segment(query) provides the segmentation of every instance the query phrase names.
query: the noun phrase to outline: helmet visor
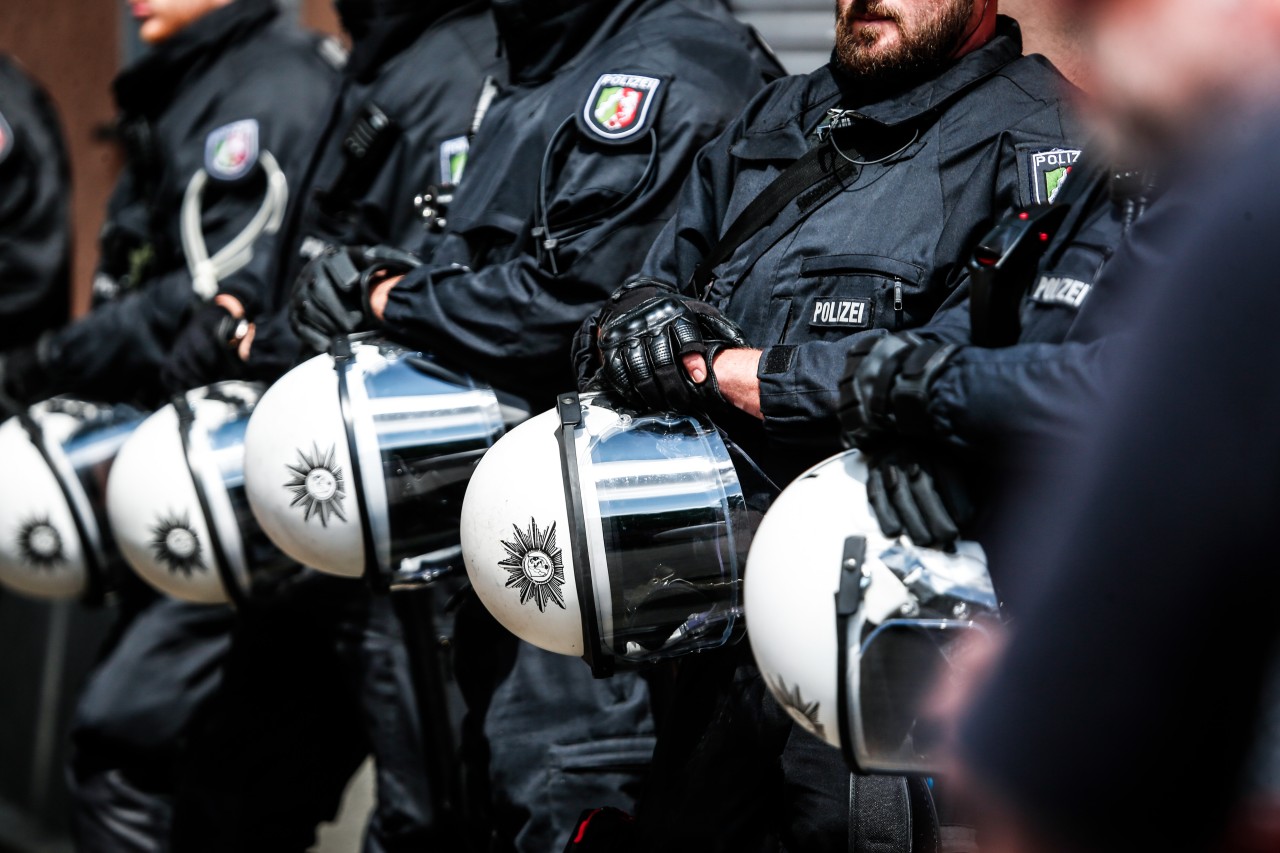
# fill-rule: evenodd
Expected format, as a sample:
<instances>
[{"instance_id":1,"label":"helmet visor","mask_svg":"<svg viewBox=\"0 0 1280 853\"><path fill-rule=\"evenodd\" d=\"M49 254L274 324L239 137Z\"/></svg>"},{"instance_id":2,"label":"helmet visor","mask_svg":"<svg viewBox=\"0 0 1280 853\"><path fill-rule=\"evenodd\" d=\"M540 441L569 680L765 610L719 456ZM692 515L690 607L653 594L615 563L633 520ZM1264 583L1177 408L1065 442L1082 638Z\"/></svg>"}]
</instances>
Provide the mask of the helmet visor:
<instances>
[{"instance_id":1,"label":"helmet visor","mask_svg":"<svg viewBox=\"0 0 1280 853\"><path fill-rule=\"evenodd\" d=\"M346 366L347 409L354 440L353 456L357 459L378 571L385 577L411 575L433 561L433 555L447 555L456 562L460 511L465 489L479 459L505 431L504 412L493 390L436 364L428 356L383 343L355 345L356 358Z\"/></svg>"},{"instance_id":2,"label":"helmet visor","mask_svg":"<svg viewBox=\"0 0 1280 853\"><path fill-rule=\"evenodd\" d=\"M741 574L750 540L749 515L739 480L723 442L712 424L692 417L673 415L621 416L602 432L580 431L576 438L595 603L606 653L636 664L729 644L740 635L742 624Z\"/></svg>"},{"instance_id":3,"label":"helmet visor","mask_svg":"<svg viewBox=\"0 0 1280 853\"><path fill-rule=\"evenodd\" d=\"M945 731L933 707L939 688L960 674L954 663L956 656L975 632L986 633L980 623L948 620L905 619L888 621L869 630L849 662L847 701L847 719L852 727L854 758L858 768L864 772L927 773L939 771ZM860 630L854 623L848 629Z\"/></svg>"}]
</instances>

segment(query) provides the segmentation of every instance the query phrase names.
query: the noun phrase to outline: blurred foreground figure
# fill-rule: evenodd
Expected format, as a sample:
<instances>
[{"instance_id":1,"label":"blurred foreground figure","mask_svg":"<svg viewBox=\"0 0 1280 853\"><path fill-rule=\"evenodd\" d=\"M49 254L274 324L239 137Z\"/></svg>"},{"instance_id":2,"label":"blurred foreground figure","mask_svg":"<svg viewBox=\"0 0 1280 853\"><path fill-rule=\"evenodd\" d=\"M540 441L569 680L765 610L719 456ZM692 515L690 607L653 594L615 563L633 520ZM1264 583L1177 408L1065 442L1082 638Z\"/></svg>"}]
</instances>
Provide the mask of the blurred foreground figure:
<instances>
[{"instance_id":1,"label":"blurred foreground figure","mask_svg":"<svg viewBox=\"0 0 1280 853\"><path fill-rule=\"evenodd\" d=\"M1140 328L1116 365L1115 384L1094 418L1095 430L1004 530L1011 574L1025 583L1027 600L1009 646L970 710L960 737L965 769L998 803L985 850L1280 849L1280 783L1274 727L1280 620L1250 611L1250 603L1271 601L1280 591L1280 578L1266 557L1278 504L1280 393L1255 373L1277 359L1274 233L1280 225L1280 203L1272 190L1280 176L1273 155L1280 133L1273 117L1280 98L1280 3L1242 2L1211 8L1181 0L1132 0L1092 6L1098 120L1112 146L1160 162L1174 192L1198 202L1185 221L1165 223L1146 262L1129 271L1148 296L1136 308Z\"/></svg>"},{"instance_id":2,"label":"blurred foreground figure","mask_svg":"<svg viewBox=\"0 0 1280 853\"><path fill-rule=\"evenodd\" d=\"M71 245L69 168L58 118L51 100L13 59L0 53L0 184L4 189L0 202L0 351L31 343L42 331L65 321L68 309L69 267Z\"/></svg>"}]
</instances>

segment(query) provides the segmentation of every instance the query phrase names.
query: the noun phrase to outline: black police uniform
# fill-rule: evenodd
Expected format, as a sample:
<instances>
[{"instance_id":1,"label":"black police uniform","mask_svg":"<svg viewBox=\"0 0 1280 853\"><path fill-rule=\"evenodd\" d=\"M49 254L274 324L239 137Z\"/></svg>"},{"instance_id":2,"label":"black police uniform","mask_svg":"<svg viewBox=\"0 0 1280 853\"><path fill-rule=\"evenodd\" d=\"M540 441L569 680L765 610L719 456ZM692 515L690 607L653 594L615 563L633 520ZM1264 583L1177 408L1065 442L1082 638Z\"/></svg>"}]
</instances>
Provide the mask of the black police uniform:
<instances>
[{"instance_id":1,"label":"black police uniform","mask_svg":"<svg viewBox=\"0 0 1280 853\"><path fill-rule=\"evenodd\" d=\"M631 0L619 3L543 4L510 1L493 4L510 66L511 81L492 103L471 150L472 172L449 208L449 229L425 267L408 274L390 293L382 326L394 338L421 345L501 387L550 406L551 395L573 385L564 357L578 324L619 284L665 222L696 154L778 68L718 0ZM612 90L633 91L639 102L628 124L618 111L597 120Z\"/></svg>"},{"instance_id":2,"label":"black police uniform","mask_svg":"<svg viewBox=\"0 0 1280 853\"><path fill-rule=\"evenodd\" d=\"M71 242L69 168L62 132L54 106L44 91L9 57L0 53L0 184L6 188L0 204L0 351L31 343L43 331L65 322L68 310Z\"/></svg>"},{"instance_id":3,"label":"black police uniform","mask_svg":"<svg viewBox=\"0 0 1280 853\"><path fill-rule=\"evenodd\" d=\"M376 804L364 839L367 852L458 847L455 827L435 809L447 792L432 789L427 770L432 744L424 741L408 656L391 600L355 582L312 574L268 602L260 602L237 620L219 713L206 715L188 759L199 771L186 774L174 834L182 849L233 849L261 841L256 827L269 819L279 832L306 843L308 810L282 811L278 799L256 804L241 796L244 769L223 758L261 721L260 686L288 677L291 692L313 707L336 706L351 731L320 734L327 745L346 744L354 733L375 756ZM496 64L497 38L487 2L377 0L337 3L344 26L353 37L352 51L317 146L294 198L270 277L272 306L282 303L305 260L328 246L389 243L411 245L434 238L413 200L433 186L456 185L461 176L476 105ZM302 354L283 313L274 318L260 313L250 366L255 378L273 379ZM189 329L192 346L212 346L199 329ZM319 678L311 683L290 674L301 665ZM285 713L271 713L282 729L294 726ZM427 721L448 732L450 719Z\"/></svg>"},{"instance_id":4,"label":"black police uniform","mask_svg":"<svg viewBox=\"0 0 1280 853\"><path fill-rule=\"evenodd\" d=\"M1087 159L1080 162L1070 179L1089 182L1073 202L1073 209L1047 245L1032 281L1009 283L1026 291L1018 313L1019 331L1016 345L994 348L970 346L973 304L967 297L944 309L917 332L922 337L961 345L930 386L925 429L939 441L961 450L992 451L1030 461L1069 442L1079 429L1081 408L1061 406L1062 394L1086 395L1097 401L1105 384L1103 355L1114 335L1125 331L1122 306L1127 283L1115 276L1099 277L1148 204L1154 191L1138 176L1089 168ZM1138 183L1131 191L1125 184Z\"/></svg>"},{"instance_id":5,"label":"black police uniform","mask_svg":"<svg viewBox=\"0 0 1280 853\"><path fill-rule=\"evenodd\" d=\"M345 71L343 87L330 112L323 140L317 148L290 211L271 278L275 288L270 312L254 319L259 325L247 366L254 378L273 379L307 354L290 330L283 307L303 264L329 246L384 244L417 248L425 255L443 232L449 199L464 173L477 112L483 112L486 80L499 80L504 70L497 53L495 29L487 2L448 0L420 3L381 0L372 3L338 2L345 29L353 35L353 52Z\"/></svg>"},{"instance_id":6,"label":"black police uniform","mask_svg":"<svg viewBox=\"0 0 1280 853\"><path fill-rule=\"evenodd\" d=\"M1047 200L1049 165L1072 155L1073 122L1066 109L1067 84L1043 57L1023 57L1017 24L1000 17L994 39L927 81L889 95L869 92L833 62L809 75L788 78L772 85L699 157L675 215L654 246L640 272L707 300L741 327L748 345L764 349L758 372L764 423L734 412L716 419L780 485L839 449L838 387L851 337L872 330L906 329L926 322L961 282L969 246L1009 206ZM681 661L670 706L661 722L655 774L639 813L640 850L673 844L706 850L850 849L878 806L856 804L839 754L794 726L768 695L745 648ZM789 166L817 145L836 145L830 162L858 161L843 180L798 194L774 217L749 234L724 263L698 271L732 223ZM694 273L710 284L695 294ZM933 822L921 812L916 825Z\"/></svg>"},{"instance_id":7,"label":"black police uniform","mask_svg":"<svg viewBox=\"0 0 1280 853\"><path fill-rule=\"evenodd\" d=\"M1276 791L1249 790L1248 766L1257 749L1258 721L1268 710L1265 685L1275 674L1280 623L1252 607L1280 595L1280 579L1270 562L1280 467L1274 437L1280 424L1280 396L1264 376L1277 357L1274 230L1280 222L1280 205L1271 189L1280 127L1272 118L1243 145L1238 138L1245 121L1223 122L1165 174L1171 186L1131 233L1145 242L1143 257L1131 265L1123 248L1102 278L1125 272L1121 285L1139 294L1125 315L1133 339L1107 359L1112 379L1102 399L1064 397L1062 405L1084 407L1091 418L1089 434L1004 526L1003 534L1027 602L1005 655L971 707L960 741L969 772L1007 802L1048 844L1107 851L1159 846L1175 830L1179 849L1275 849L1274 818L1270 842L1224 844L1221 836L1234 810L1250 793L1275 799ZM1192 207L1174 220L1157 216L1158 209L1175 193Z\"/></svg>"},{"instance_id":8,"label":"black police uniform","mask_svg":"<svg viewBox=\"0 0 1280 853\"><path fill-rule=\"evenodd\" d=\"M782 484L818 460L839 451L838 388L850 336L872 329L908 329L927 322L961 281L970 246L1007 208L1047 200L1047 177L1065 148L1071 151L1077 131L1065 105L1068 85L1043 57L1022 57L1019 29L1012 20L1000 17L996 37L927 82L868 104L857 82L834 65L774 84L699 158L675 218L657 242L640 272L685 287L699 264L740 212L788 165L807 152L829 109L852 108L851 127L833 133L833 141L854 159L867 161L827 199L800 197L715 269L707 300L743 328L749 345L765 349L758 373L764 422L736 421L729 431Z\"/></svg>"},{"instance_id":9,"label":"black police uniform","mask_svg":"<svg viewBox=\"0 0 1280 853\"><path fill-rule=\"evenodd\" d=\"M100 263L94 283L96 304L89 316L40 340L34 365L7 380L13 395L28 400L65 392L100 399L154 402L160 396L159 373L175 336L199 304L181 237L181 214L185 194L198 172L208 176L199 219L206 247L212 254L240 235L262 207L267 184L264 162L268 151L293 187L309 156L321 116L336 82L336 44L304 35L281 20L272 0L238 0L205 16L155 48L120 74L113 85L121 114L118 129L128 157L127 167L112 195L100 241ZM269 231L252 244L252 258L225 287L252 309L262 302L272 255Z\"/></svg>"},{"instance_id":10,"label":"black police uniform","mask_svg":"<svg viewBox=\"0 0 1280 853\"><path fill-rule=\"evenodd\" d=\"M129 163L110 201L99 269L99 303L86 318L41 340L39 364L18 381L20 396L35 397L66 390L98 398L156 400L159 368L173 335L197 302L181 246L178 222L184 194L197 171L209 172L200 225L212 251L240 232L261 206L266 182L257 165L269 151L287 176L295 175L316 117L332 90L336 71L320 42L286 25L270 0L239 0L204 16L127 68L114 83ZM118 638L93 674L76 710L70 779L75 829L83 847L105 850L167 850L172 798L182 767L182 747L193 717L217 690L232 617L230 611L161 600L148 605L131 597L121 614ZM245 780L245 797L265 796L264 789L301 783L262 775ZM270 260L265 237L257 244L251 266ZM317 819L332 814L335 799Z\"/></svg>"},{"instance_id":11,"label":"black police uniform","mask_svg":"<svg viewBox=\"0 0 1280 853\"><path fill-rule=\"evenodd\" d=\"M638 0L575 2L504 0L493 4L511 78L490 106L472 145L468 173L448 212L448 229L425 266L407 275L391 292L382 326L391 337L430 350L484 380L548 408L555 393L573 385L567 352L575 328L637 264L667 217L697 152L767 80L781 72L749 32L716 0ZM629 807L653 746L647 690L633 673L595 682L582 662L517 643L472 599L458 615L457 662L469 713L464 745L475 776L490 779L490 792L476 791L478 801L491 801L496 849L549 851L562 847L581 808L601 803Z\"/></svg>"}]
</instances>

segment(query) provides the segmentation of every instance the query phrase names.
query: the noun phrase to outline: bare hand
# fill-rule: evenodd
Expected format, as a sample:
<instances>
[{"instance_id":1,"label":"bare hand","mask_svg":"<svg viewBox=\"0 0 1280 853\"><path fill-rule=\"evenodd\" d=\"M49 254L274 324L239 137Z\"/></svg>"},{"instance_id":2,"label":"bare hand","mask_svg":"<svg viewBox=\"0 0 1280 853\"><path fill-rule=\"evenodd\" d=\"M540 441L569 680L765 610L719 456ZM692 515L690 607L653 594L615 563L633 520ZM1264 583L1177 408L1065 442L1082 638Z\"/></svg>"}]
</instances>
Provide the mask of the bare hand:
<instances>
[{"instance_id":1,"label":"bare hand","mask_svg":"<svg viewBox=\"0 0 1280 853\"><path fill-rule=\"evenodd\" d=\"M761 408L758 369L762 351L744 348L723 349L717 356L713 366L721 395L731 404L757 419L763 419ZM700 354L688 354L682 357L684 366L690 377L697 385L707 380L706 360Z\"/></svg>"}]
</instances>

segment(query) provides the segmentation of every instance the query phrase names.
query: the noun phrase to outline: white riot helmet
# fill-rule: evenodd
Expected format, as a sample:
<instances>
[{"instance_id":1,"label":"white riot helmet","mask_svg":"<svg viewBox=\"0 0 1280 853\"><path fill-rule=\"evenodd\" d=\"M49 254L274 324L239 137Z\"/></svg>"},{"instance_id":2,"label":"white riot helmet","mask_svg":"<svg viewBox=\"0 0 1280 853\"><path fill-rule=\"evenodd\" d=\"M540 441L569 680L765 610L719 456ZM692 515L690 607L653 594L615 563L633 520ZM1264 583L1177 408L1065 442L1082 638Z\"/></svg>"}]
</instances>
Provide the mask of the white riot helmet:
<instances>
[{"instance_id":1,"label":"white riot helmet","mask_svg":"<svg viewBox=\"0 0 1280 853\"><path fill-rule=\"evenodd\" d=\"M777 499L759 528L748 561L745 600L751 646L760 672L777 700L800 725L842 751L851 768L864 773L930 773L938 770L937 731L924 707L939 678L947 674L957 642L983 629L981 618L995 619L999 609L982 548L974 542L959 542L954 553L918 548L906 537L886 539L872 513L866 494L867 469L858 451L849 451L819 464L791 484Z\"/></svg>"},{"instance_id":2,"label":"white riot helmet","mask_svg":"<svg viewBox=\"0 0 1280 853\"><path fill-rule=\"evenodd\" d=\"M428 355L364 336L337 341L331 353L314 357L289 372L265 393L251 417L245 439L246 490L252 511L273 543L298 562L331 575L367 578L381 586L431 580L432 574L456 565L458 517L465 487L479 459L510 426L528 417L527 405L444 367Z\"/></svg>"},{"instance_id":3,"label":"white riot helmet","mask_svg":"<svg viewBox=\"0 0 1280 853\"><path fill-rule=\"evenodd\" d=\"M43 402L0 426L0 454L5 474L0 480L0 584L27 595L45 599L79 598L96 603L111 589L119 557L110 536L105 517L105 492L108 473L121 446L144 416L128 406L104 406L61 398Z\"/></svg>"},{"instance_id":4,"label":"white riot helmet","mask_svg":"<svg viewBox=\"0 0 1280 853\"><path fill-rule=\"evenodd\" d=\"M613 410L604 398L563 394L556 409L534 417L500 440L481 462L466 493L462 511L462 548L469 579L482 603L503 626L523 640L553 652L583 657L598 677L610 674L617 664L652 661L723 645L741 636L741 574L754 523L729 454L714 426L700 417L666 414L633 416Z\"/></svg>"},{"instance_id":5,"label":"white riot helmet","mask_svg":"<svg viewBox=\"0 0 1280 853\"><path fill-rule=\"evenodd\" d=\"M160 591L180 600L200 604L245 603L256 588L297 568L267 540L251 514L244 492L244 435L249 416L262 393L262 386L243 382L224 382L176 396L172 402L146 419L120 451L109 479L107 498L109 520L121 553L141 578Z\"/></svg>"}]
</instances>

